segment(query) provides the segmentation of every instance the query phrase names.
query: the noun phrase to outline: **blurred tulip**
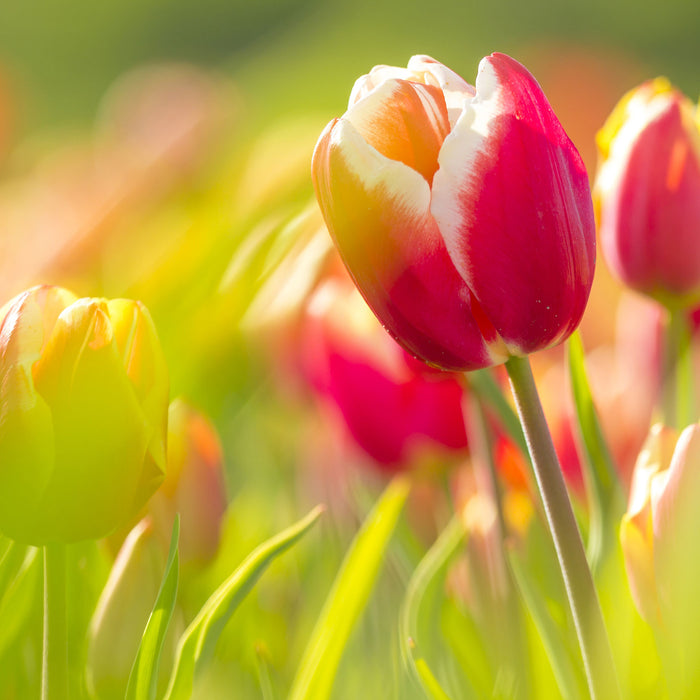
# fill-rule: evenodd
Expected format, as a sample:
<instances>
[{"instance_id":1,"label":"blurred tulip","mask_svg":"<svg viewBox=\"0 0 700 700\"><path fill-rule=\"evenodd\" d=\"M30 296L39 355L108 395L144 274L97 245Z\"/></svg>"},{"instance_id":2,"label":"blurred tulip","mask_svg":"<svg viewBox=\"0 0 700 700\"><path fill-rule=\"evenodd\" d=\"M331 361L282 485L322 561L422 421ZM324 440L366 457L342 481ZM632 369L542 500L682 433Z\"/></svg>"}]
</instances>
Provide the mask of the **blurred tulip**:
<instances>
[{"instance_id":1,"label":"blurred tulip","mask_svg":"<svg viewBox=\"0 0 700 700\"><path fill-rule=\"evenodd\" d=\"M623 97L599 133L597 140L601 158L595 189L599 210L601 242L607 262L625 284L656 299L670 307L688 306L700 299L700 154L700 133L697 108L662 77L643 84Z\"/></svg>"},{"instance_id":2,"label":"blurred tulip","mask_svg":"<svg viewBox=\"0 0 700 700\"><path fill-rule=\"evenodd\" d=\"M670 640L678 665L681 686L698 688L700 677L695 661L700 650L700 617L697 604L697 584L700 568L697 555L697 534L700 523L700 426L696 424L686 428L679 436L675 430L658 425L653 428L635 467L628 509L621 526L621 542L631 590L641 616L662 631L664 640Z\"/></svg>"},{"instance_id":3,"label":"blurred tulip","mask_svg":"<svg viewBox=\"0 0 700 700\"><path fill-rule=\"evenodd\" d=\"M170 181L191 174L211 152L215 138L220 137L227 117L232 110L231 87L220 78L193 65L175 63L150 65L133 70L120 77L105 96L101 108L101 126L108 140L119 146L121 158L133 169L136 176L146 176L143 184L152 188L167 185Z\"/></svg>"},{"instance_id":4,"label":"blurred tulip","mask_svg":"<svg viewBox=\"0 0 700 700\"><path fill-rule=\"evenodd\" d=\"M179 548L180 560L184 565L208 562L216 553L219 544L221 524L227 505L223 468L223 452L218 436L214 427L203 415L180 398L171 403L168 416L168 465L166 479L149 502L147 508L165 546L169 544L175 515L180 513L180 533Z\"/></svg>"},{"instance_id":5,"label":"blurred tulip","mask_svg":"<svg viewBox=\"0 0 700 700\"><path fill-rule=\"evenodd\" d=\"M127 520L145 503L163 478L165 470L165 443L167 420L168 378L164 358L150 314L139 301L78 298L60 287L35 287L15 297L0 312L0 530L15 540L35 544L100 538Z\"/></svg>"},{"instance_id":6,"label":"blurred tulip","mask_svg":"<svg viewBox=\"0 0 700 700\"><path fill-rule=\"evenodd\" d=\"M585 307L593 277L595 257L595 230L588 178L580 156L559 123L537 82L522 65L500 53L482 59L475 89L448 68L423 55L411 58L407 69L379 66L356 82L346 114L330 123L318 141L312 167L316 192L326 223L358 288L384 326L410 352L443 369L466 370L488 366L560 343L576 328Z\"/></svg>"},{"instance_id":7,"label":"blurred tulip","mask_svg":"<svg viewBox=\"0 0 700 700\"><path fill-rule=\"evenodd\" d=\"M147 622L157 596L165 565L165 558L150 521L146 519L137 524L123 543L99 600L89 628L86 670L88 687L92 696L101 700L124 698L129 675Z\"/></svg>"},{"instance_id":8,"label":"blurred tulip","mask_svg":"<svg viewBox=\"0 0 700 700\"><path fill-rule=\"evenodd\" d=\"M303 360L307 376L317 391L339 411L349 434L380 468L391 470L415 464L417 459L426 452L461 453L468 447L462 409L463 389L457 377L437 372L411 358L383 330L353 287L338 280L328 280L317 292L310 303Z\"/></svg>"}]
</instances>

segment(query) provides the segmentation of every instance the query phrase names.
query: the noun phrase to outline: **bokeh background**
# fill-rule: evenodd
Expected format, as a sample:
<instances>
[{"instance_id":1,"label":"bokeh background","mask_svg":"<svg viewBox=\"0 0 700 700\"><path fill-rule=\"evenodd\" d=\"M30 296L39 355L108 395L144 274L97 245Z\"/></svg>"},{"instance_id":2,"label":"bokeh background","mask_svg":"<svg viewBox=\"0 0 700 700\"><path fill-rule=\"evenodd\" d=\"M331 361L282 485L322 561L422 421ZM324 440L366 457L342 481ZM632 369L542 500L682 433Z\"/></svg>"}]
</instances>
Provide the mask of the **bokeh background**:
<instances>
[{"instance_id":1,"label":"bokeh background","mask_svg":"<svg viewBox=\"0 0 700 700\"><path fill-rule=\"evenodd\" d=\"M315 141L327 121L343 112L354 80L377 63L404 65L411 54L428 53L473 82L480 57L498 50L522 61L539 80L593 175L596 162L595 133L623 93L645 79L664 74L694 99L700 88L700 3L695 0L591 0L389 1L367 0L0 0L0 305L33 283L60 283L83 295L142 298L152 312L170 365L172 396L185 396L213 420L223 442L230 507L222 530L221 555L193 585L191 606L201 602L248 551L319 501L330 503L332 514L320 535L271 572L237 614L235 630L223 638L210 684L235 682L240 697L258 697L259 638L281 687L288 686L308 634L349 540L377 492L371 477L352 484L352 498L345 497L347 457L328 428L300 390L293 315L327 263L329 242L313 200L308 164ZM397 585L402 585L445 518L447 498L428 489L417 511L434 515L416 519L402 543L403 556L392 556L370 609L341 666L338 697L403 697L396 650L387 651L386 635L397 605ZM601 263L582 332L588 348L613 343L618 289Z\"/></svg>"}]
</instances>

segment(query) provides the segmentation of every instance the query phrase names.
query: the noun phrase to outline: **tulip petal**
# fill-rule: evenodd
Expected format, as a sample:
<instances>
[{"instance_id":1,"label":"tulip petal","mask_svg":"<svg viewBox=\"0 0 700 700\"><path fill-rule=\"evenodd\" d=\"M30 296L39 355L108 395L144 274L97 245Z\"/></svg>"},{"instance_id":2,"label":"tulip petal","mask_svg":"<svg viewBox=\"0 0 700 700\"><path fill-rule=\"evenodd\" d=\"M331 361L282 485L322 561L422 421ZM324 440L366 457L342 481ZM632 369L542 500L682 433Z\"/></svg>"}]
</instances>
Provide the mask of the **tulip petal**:
<instances>
[{"instance_id":1,"label":"tulip petal","mask_svg":"<svg viewBox=\"0 0 700 700\"><path fill-rule=\"evenodd\" d=\"M101 537L128 518L142 470L150 429L124 369L114 339L105 301L82 299L66 309L59 317L40 360L34 365L34 380L36 388L52 410L55 440L56 465L41 505L42 521L51 530L37 532L37 541L68 541Z\"/></svg>"},{"instance_id":2,"label":"tulip petal","mask_svg":"<svg viewBox=\"0 0 700 700\"><path fill-rule=\"evenodd\" d=\"M3 379L0 389L0 530L14 539L24 542L29 541L27 535L31 531L38 512L41 499L54 471L54 439L52 419L50 409L40 395L34 390L30 371L23 363L17 363L2 371Z\"/></svg>"},{"instance_id":3,"label":"tulip petal","mask_svg":"<svg viewBox=\"0 0 700 700\"><path fill-rule=\"evenodd\" d=\"M432 210L452 260L511 353L521 355L553 345L570 335L581 319L592 282L595 258L595 231L588 179L581 158L563 130L535 79L518 63L505 55L495 54L482 60L476 83L476 97L466 105L462 115L444 143L439 157L440 167L434 178Z\"/></svg>"},{"instance_id":4,"label":"tulip petal","mask_svg":"<svg viewBox=\"0 0 700 700\"><path fill-rule=\"evenodd\" d=\"M697 534L700 527L700 513L697 508L700 495L700 425L696 424L683 430L678 440L669 468L656 476L652 484L651 499L655 549L654 553L659 601L664 619L674 628L675 632L684 635L693 634L695 644L700 644L700 611L697 607L697 583L700 572L700 561L697 556Z\"/></svg>"},{"instance_id":5,"label":"tulip petal","mask_svg":"<svg viewBox=\"0 0 700 700\"><path fill-rule=\"evenodd\" d=\"M38 286L26 291L13 299L0 310L0 359L3 367L9 367L19 362L29 369L38 360L43 348L49 337L58 317L62 311L77 300L76 296L67 290L58 287Z\"/></svg>"},{"instance_id":6,"label":"tulip petal","mask_svg":"<svg viewBox=\"0 0 700 700\"><path fill-rule=\"evenodd\" d=\"M668 304L679 303L687 305L700 299L700 247L697 243L700 217L700 133L694 123L694 107L679 92L668 90L651 94L643 85L626 103L626 120L609 143L608 156L598 175L596 191L600 205L601 239L606 258L625 283Z\"/></svg>"},{"instance_id":7,"label":"tulip petal","mask_svg":"<svg viewBox=\"0 0 700 700\"><path fill-rule=\"evenodd\" d=\"M368 144L349 121L342 119L331 123L322 135L314 153L312 169L317 196L328 227L348 270L366 301L387 330L410 352L445 369L465 370L488 366L504 360L489 348L473 315L471 294L452 264L430 211L430 188L425 178L401 162L390 160Z\"/></svg>"},{"instance_id":8,"label":"tulip petal","mask_svg":"<svg viewBox=\"0 0 700 700\"><path fill-rule=\"evenodd\" d=\"M146 463L135 496L134 509L140 508L162 480L166 470L167 412L169 389L167 367L154 324L148 311L141 302L124 299L115 299L107 303L118 351L123 360L126 371L151 430Z\"/></svg>"},{"instance_id":9,"label":"tulip petal","mask_svg":"<svg viewBox=\"0 0 700 700\"><path fill-rule=\"evenodd\" d=\"M425 55L412 56L408 63L408 70L413 72L422 82L439 86L443 93L447 108L451 127L453 127L463 110L465 101L475 96L475 88L469 84L460 76L446 66Z\"/></svg>"},{"instance_id":10,"label":"tulip petal","mask_svg":"<svg viewBox=\"0 0 700 700\"><path fill-rule=\"evenodd\" d=\"M389 159L401 162L422 174L430 184L438 166L438 155L442 144L450 129L445 101L442 91L437 87L401 80L391 79L382 83L350 109L343 118L354 126L367 143Z\"/></svg>"},{"instance_id":11,"label":"tulip petal","mask_svg":"<svg viewBox=\"0 0 700 700\"><path fill-rule=\"evenodd\" d=\"M656 585L653 550L653 541L648 535L651 525L650 513L647 512L645 520L640 522L640 516L632 518L628 515L623 516L620 528L620 539L630 590L636 606L642 617L651 624L657 624L659 620L659 609L656 592Z\"/></svg>"}]
</instances>

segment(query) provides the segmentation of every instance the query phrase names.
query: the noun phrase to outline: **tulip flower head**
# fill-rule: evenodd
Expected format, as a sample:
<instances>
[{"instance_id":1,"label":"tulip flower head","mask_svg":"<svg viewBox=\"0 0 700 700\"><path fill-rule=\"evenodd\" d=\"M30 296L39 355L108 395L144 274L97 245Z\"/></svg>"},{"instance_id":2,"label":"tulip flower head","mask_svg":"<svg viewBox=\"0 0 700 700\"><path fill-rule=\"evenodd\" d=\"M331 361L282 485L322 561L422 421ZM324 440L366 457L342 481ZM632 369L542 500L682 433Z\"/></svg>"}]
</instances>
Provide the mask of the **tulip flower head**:
<instances>
[{"instance_id":1,"label":"tulip flower head","mask_svg":"<svg viewBox=\"0 0 700 700\"><path fill-rule=\"evenodd\" d=\"M163 356L150 315L141 303L128 300L81 299L59 287L35 287L11 300L0 312L0 531L14 539L37 545L53 541L66 542L100 538L133 516L155 490L164 476L168 393L168 378Z\"/></svg>"},{"instance_id":2,"label":"tulip flower head","mask_svg":"<svg viewBox=\"0 0 700 700\"><path fill-rule=\"evenodd\" d=\"M464 389L458 377L433 370L412 358L386 334L351 284L330 280L320 287L310 302L305 329L303 365L305 374L316 391L342 420L342 424L354 441L380 469L389 472L415 465L428 455L461 456L466 453L467 441L463 411Z\"/></svg>"},{"instance_id":3,"label":"tulip flower head","mask_svg":"<svg viewBox=\"0 0 700 700\"><path fill-rule=\"evenodd\" d=\"M537 82L521 64L500 53L482 59L474 88L444 65L424 56L413 56L406 69L378 66L355 83L347 113L329 124L316 146L312 167L317 196L328 228L356 285L385 328L411 353L442 369L469 370L505 362L510 355L524 355L562 342L578 326L592 283L595 258L594 220L587 175L581 159L552 110Z\"/></svg>"},{"instance_id":4,"label":"tulip flower head","mask_svg":"<svg viewBox=\"0 0 700 700\"><path fill-rule=\"evenodd\" d=\"M697 108L664 79L658 78L630 91L615 108L597 138L601 161L595 187L600 222L601 244L608 264L624 283L636 290L651 296L669 307L684 307L700 301L700 137Z\"/></svg>"},{"instance_id":5,"label":"tulip flower head","mask_svg":"<svg viewBox=\"0 0 700 700\"><path fill-rule=\"evenodd\" d=\"M685 655L689 666L683 673L695 673L697 677L691 682L700 684L700 669L693 671L700 646L700 617L697 604L697 582L700 569L697 554L697 535L700 524L698 504L700 497L700 425L696 424L686 428L680 435L674 430L657 425L653 428L635 467L628 510L621 523L621 541L631 592L641 616L662 631L665 638L673 640L675 654Z\"/></svg>"},{"instance_id":6,"label":"tulip flower head","mask_svg":"<svg viewBox=\"0 0 700 700\"><path fill-rule=\"evenodd\" d=\"M227 506L226 490L224 480L224 463L222 447L216 430L206 417L182 399L176 399L171 403L168 414L168 468L165 480L146 506L165 547L169 545L175 514L180 513L179 553L181 562L186 565L206 563L214 557L219 545L221 525Z\"/></svg>"}]
</instances>

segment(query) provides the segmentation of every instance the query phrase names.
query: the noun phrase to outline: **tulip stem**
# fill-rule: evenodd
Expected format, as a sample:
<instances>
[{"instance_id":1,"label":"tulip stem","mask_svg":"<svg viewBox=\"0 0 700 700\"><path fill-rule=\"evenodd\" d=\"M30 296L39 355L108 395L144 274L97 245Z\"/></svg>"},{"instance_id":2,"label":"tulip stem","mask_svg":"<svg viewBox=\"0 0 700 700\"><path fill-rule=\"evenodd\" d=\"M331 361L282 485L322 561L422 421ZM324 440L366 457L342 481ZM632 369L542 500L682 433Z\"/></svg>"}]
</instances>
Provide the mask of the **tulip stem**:
<instances>
[{"instance_id":1,"label":"tulip stem","mask_svg":"<svg viewBox=\"0 0 700 700\"><path fill-rule=\"evenodd\" d=\"M619 698L620 694L611 649L598 599L579 530L572 509L559 463L541 405L528 358L511 357L506 366L518 413L524 430L537 484L561 569L582 656L591 697L595 700Z\"/></svg>"},{"instance_id":2,"label":"tulip stem","mask_svg":"<svg viewBox=\"0 0 700 700\"><path fill-rule=\"evenodd\" d=\"M44 611L43 634L42 687L42 700L68 700L68 665L67 642L66 597L66 547L60 543L51 543L44 546Z\"/></svg>"},{"instance_id":3,"label":"tulip stem","mask_svg":"<svg viewBox=\"0 0 700 700\"><path fill-rule=\"evenodd\" d=\"M670 310L667 326L666 355L665 364L666 368L664 394L665 398L664 419L667 425L681 429L697 420L694 403L694 392L691 344L691 335L687 319L683 310Z\"/></svg>"}]
</instances>

